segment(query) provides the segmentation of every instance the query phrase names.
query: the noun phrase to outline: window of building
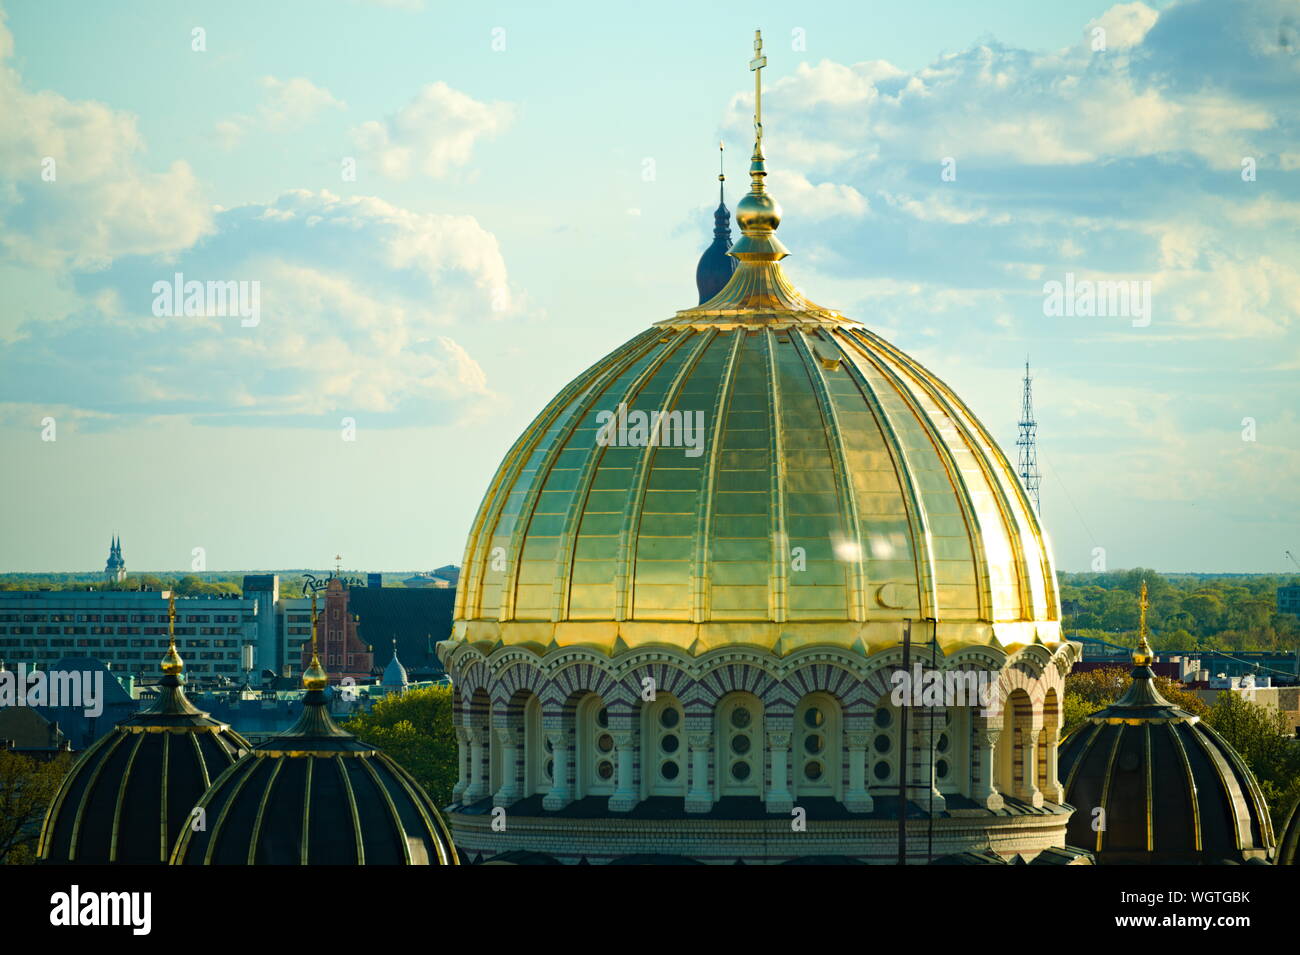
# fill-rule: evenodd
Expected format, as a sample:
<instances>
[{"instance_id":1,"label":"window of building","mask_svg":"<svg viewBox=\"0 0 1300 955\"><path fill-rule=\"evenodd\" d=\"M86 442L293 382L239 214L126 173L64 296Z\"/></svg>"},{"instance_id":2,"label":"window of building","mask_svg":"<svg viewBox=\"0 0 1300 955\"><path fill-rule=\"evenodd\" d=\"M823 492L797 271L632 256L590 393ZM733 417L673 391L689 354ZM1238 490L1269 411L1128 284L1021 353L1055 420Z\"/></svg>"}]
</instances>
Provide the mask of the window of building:
<instances>
[{"instance_id":1,"label":"window of building","mask_svg":"<svg viewBox=\"0 0 1300 955\"><path fill-rule=\"evenodd\" d=\"M578 737L577 750L581 788L580 796L591 795L609 795L613 794L615 781L614 742L609 729L608 711L603 702L595 693L585 695L577 708Z\"/></svg>"},{"instance_id":2,"label":"window of building","mask_svg":"<svg viewBox=\"0 0 1300 955\"><path fill-rule=\"evenodd\" d=\"M719 795L761 795L763 790L764 764L764 729L761 702L750 693L732 693L724 697L718 704L715 738L719 744L716 761Z\"/></svg>"},{"instance_id":3,"label":"window of building","mask_svg":"<svg viewBox=\"0 0 1300 955\"><path fill-rule=\"evenodd\" d=\"M804 697L796 707L792 743L793 747L794 791L796 795L817 795L840 796L841 755L843 751L841 743L841 714L838 702L827 694L818 692Z\"/></svg>"},{"instance_id":4,"label":"window of building","mask_svg":"<svg viewBox=\"0 0 1300 955\"><path fill-rule=\"evenodd\" d=\"M643 708L641 732L643 789L645 795L685 796L687 787L687 749L684 736L684 711L679 700L671 694L658 693L655 699Z\"/></svg>"}]
</instances>

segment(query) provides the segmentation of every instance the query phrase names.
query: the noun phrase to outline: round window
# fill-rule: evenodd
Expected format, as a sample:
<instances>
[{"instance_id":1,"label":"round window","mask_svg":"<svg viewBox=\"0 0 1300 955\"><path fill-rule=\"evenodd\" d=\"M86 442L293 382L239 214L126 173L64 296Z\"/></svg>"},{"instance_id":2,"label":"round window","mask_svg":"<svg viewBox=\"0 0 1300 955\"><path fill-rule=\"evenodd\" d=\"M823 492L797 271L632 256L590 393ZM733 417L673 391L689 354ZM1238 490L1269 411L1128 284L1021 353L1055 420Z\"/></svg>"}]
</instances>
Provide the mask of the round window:
<instances>
[{"instance_id":1,"label":"round window","mask_svg":"<svg viewBox=\"0 0 1300 955\"><path fill-rule=\"evenodd\" d=\"M664 736L660 743L661 749L666 753L675 753L679 749L680 741L678 736L673 732Z\"/></svg>"},{"instance_id":2,"label":"round window","mask_svg":"<svg viewBox=\"0 0 1300 955\"><path fill-rule=\"evenodd\" d=\"M677 762L673 761L666 761L660 765L660 775L666 780L674 780L678 777L680 770Z\"/></svg>"},{"instance_id":3,"label":"round window","mask_svg":"<svg viewBox=\"0 0 1300 955\"><path fill-rule=\"evenodd\" d=\"M742 706L737 706L732 711L730 717L730 722L732 726L738 729L743 729L748 727L751 722L751 715L748 709Z\"/></svg>"},{"instance_id":4,"label":"round window","mask_svg":"<svg viewBox=\"0 0 1300 955\"><path fill-rule=\"evenodd\" d=\"M545 777L549 780L553 778L553 760L547 760L545 764L545 770L544 768Z\"/></svg>"},{"instance_id":5,"label":"round window","mask_svg":"<svg viewBox=\"0 0 1300 955\"><path fill-rule=\"evenodd\" d=\"M941 734L936 742L936 750L941 753L947 752L950 744L947 734Z\"/></svg>"},{"instance_id":6,"label":"round window","mask_svg":"<svg viewBox=\"0 0 1300 955\"><path fill-rule=\"evenodd\" d=\"M547 753L553 753L553 744L550 738L548 736L544 741L544 748Z\"/></svg>"},{"instance_id":7,"label":"round window","mask_svg":"<svg viewBox=\"0 0 1300 955\"><path fill-rule=\"evenodd\" d=\"M824 747L824 738L819 734L809 734L805 737L804 744L805 751L810 754L816 754L821 753Z\"/></svg>"},{"instance_id":8,"label":"round window","mask_svg":"<svg viewBox=\"0 0 1300 955\"><path fill-rule=\"evenodd\" d=\"M876 711L874 719L876 726L882 728L887 728L892 724L893 720L892 713L887 709L881 708Z\"/></svg>"},{"instance_id":9,"label":"round window","mask_svg":"<svg viewBox=\"0 0 1300 955\"><path fill-rule=\"evenodd\" d=\"M880 734L875 737L874 742L874 746L877 752L882 753L888 753L892 744L892 740L888 735Z\"/></svg>"},{"instance_id":10,"label":"round window","mask_svg":"<svg viewBox=\"0 0 1300 955\"><path fill-rule=\"evenodd\" d=\"M738 781L742 781L747 780L751 772L750 766L748 762L742 760L738 760L731 765L730 771L733 778Z\"/></svg>"},{"instance_id":11,"label":"round window","mask_svg":"<svg viewBox=\"0 0 1300 955\"><path fill-rule=\"evenodd\" d=\"M602 728L607 728L609 724L608 712L607 708L601 708L598 712L596 718L597 724Z\"/></svg>"},{"instance_id":12,"label":"round window","mask_svg":"<svg viewBox=\"0 0 1300 955\"><path fill-rule=\"evenodd\" d=\"M597 742L597 746L600 751L606 753L610 752L614 746L614 742L610 734L605 733L599 736Z\"/></svg>"},{"instance_id":13,"label":"round window","mask_svg":"<svg viewBox=\"0 0 1300 955\"><path fill-rule=\"evenodd\" d=\"M738 755L743 755L749 752L751 745L750 738L746 735L742 734L738 734L732 737L730 744L731 750Z\"/></svg>"},{"instance_id":14,"label":"round window","mask_svg":"<svg viewBox=\"0 0 1300 955\"><path fill-rule=\"evenodd\" d=\"M614 773L614 768L612 762L608 760L601 760L597 766L597 774L601 780L607 780L611 779Z\"/></svg>"},{"instance_id":15,"label":"round window","mask_svg":"<svg viewBox=\"0 0 1300 955\"><path fill-rule=\"evenodd\" d=\"M949 765L947 761L941 759L936 762L935 771L938 778L946 778L949 773Z\"/></svg>"},{"instance_id":16,"label":"round window","mask_svg":"<svg viewBox=\"0 0 1300 955\"><path fill-rule=\"evenodd\" d=\"M661 711L659 719L660 725L666 729L671 729L677 726L680 720L680 715L677 710L671 707L666 707Z\"/></svg>"},{"instance_id":17,"label":"round window","mask_svg":"<svg viewBox=\"0 0 1300 955\"><path fill-rule=\"evenodd\" d=\"M873 769L873 773L877 780L885 780L889 778L890 774L890 767L887 761L881 760L875 763Z\"/></svg>"},{"instance_id":18,"label":"round window","mask_svg":"<svg viewBox=\"0 0 1300 955\"><path fill-rule=\"evenodd\" d=\"M815 707L810 707L804 714L804 724L810 728L816 728L823 725L825 718L821 710Z\"/></svg>"},{"instance_id":19,"label":"round window","mask_svg":"<svg viewBox=\"0 0 1300 955\"><path fill-rule=\"evenodd\" d=\"M804 767L804 774L806 778L811 781L815 781L820 780L824 772L822 764L817 761L813 760L807 762Z\"/></svg>"}]
</instances>

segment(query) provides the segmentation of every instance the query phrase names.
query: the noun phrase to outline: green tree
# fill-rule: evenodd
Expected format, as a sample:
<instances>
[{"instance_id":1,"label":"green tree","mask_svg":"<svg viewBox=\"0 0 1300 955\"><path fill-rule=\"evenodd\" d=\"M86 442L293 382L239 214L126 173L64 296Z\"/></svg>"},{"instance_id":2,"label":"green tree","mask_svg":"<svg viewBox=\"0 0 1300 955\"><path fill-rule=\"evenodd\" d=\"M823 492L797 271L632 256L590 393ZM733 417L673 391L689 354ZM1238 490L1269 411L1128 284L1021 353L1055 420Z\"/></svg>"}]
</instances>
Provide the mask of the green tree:
<instances>
[{"instance_id":1,"label":"green tree","mask_svg":"<svg viewBox=\"0 0 1300 955\"><path fill-rule=\"evenodd\" d=\"M1066 679L1063 713L1066 722L1062 732L1068 734L1082 724L1087 716L1117 700L1129 686L1131 679L1129 670L1118 667L1105 667L1069 675ZM1154 683L1159 693L1172 703L1197 716L1207 717L1211 710L1198 696L1186 689L1183 685L1158 674Z\"/></svg>"},{"instance_id":2,"label":"green tree","mask_svg":"<svg viewBox=\"0 0 1300 955\"><path fill-rule=\"evenodd\" d=\"M1289 808L1300 795L1300 745L1287 735L1287 720L1278 710L1255 703L1239 693L1220 692L1206 720L1243 758L1259 782L1276 826L1281 825Z\"/></svg>"},{"instance_id":3,"label":"green tree","mask_svg":"<svg viewBox=\"0 0 1300 955\"><path fill-rule=\"evenodd\" d=\"M456 743L452 720L452 687L434 686L391 695L375 703L369 713L361 714L345 723L344 727L361 739L381 749L406 769L426 789L438 806L450 804L452 791L458 776Z\"/></svg>"},{"instance_id":4,"label":"green tree","mask_svg":"<svg viewBox=\"0 0 1300 955\"><path fill-rule=\"evenodd\" d=\"M63 753L50 760L39 760L6 750L0 750L0 864L29 864L34 862L40 830L47 809L71 764L71 757Z\"/></svg>"}]
</instances>

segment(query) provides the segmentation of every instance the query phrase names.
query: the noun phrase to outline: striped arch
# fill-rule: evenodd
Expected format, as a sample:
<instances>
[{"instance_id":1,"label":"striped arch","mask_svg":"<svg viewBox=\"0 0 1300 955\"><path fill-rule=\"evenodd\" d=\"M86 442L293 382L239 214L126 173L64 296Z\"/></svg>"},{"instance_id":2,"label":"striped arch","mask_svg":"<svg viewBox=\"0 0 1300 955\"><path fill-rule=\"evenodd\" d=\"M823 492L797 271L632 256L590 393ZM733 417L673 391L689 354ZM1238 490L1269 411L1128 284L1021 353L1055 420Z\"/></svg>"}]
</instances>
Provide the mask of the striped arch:
<instances>
[{"instance_id":1,"label":"striped arch","mask_svg":"<svg viewBox=\"0 0 1300 955\"><path fill-rule=\"evenodd\" d=\"M781 681L782 694L794 705L806 695L822 691L838 700L846 718L852 715L860 716L869 715L870 708L862 681L847 669L835 664L818 663L796 668Z\"/></svg>"},{"instance_id":2,"label":"striped arch","mask_svg":"<svg viewBox=\"0 0 1300 955\"><path fill-rule=\"evenodd\" d=\"M567 666L551 676L542 686L540 695L544 709L547 713L566 708L575 697L589 692L598 695L610 709L612 715L616 709L626 712L631 709L631 701L628 697L627 688L602 668L590 663L581 662Z\"/></svg>"},{"instance_id":3,"label":"striped arch","mask_svg":"<svg viewBox=\"0 0 1300 955\"><path fill-rule=\"evenodd\" d=\"M484 662L476 659L456 675L456 687L459 691L459 695L466 701L472 698L475 692L480 689L487 690L492 682L491 673Z\"/></svg>"},{"instance_id":4,"label":"striped arch","mask_svg":"<svg viewBox=\"0 0 1300 955\"><path fill-rule=\"evenodd\" d=\"M671 663L652 663L639 666L628 672L623 678L622 685L627 698L636 707L641 700L646 679L652 680L656 694L661 692L673 695L686 706L684 701L690 698L695 682L686 671Z\"/></svg>"},{"instance_id":5,"label":"striped arch","mask_svg":"<svg viewBox=\"0 0 1300 955\"><path fill-rule=\"evenodd\" d=\"M793 706L779 694L780 682L760 668L745 663L721 664L702 676L693 686L691 695L682 701L689 716L695 714L711 714L719 699L728 693L739 691L749 692L758 697L766 710L774 706L790 715Z\"/></svg>"},{"instance_id":6,"label":"striped arch","mask_svg":"<svg viewBox=\"0 0 1300 955\"><path fill-rule=\"evenodd\" d=\"M541 670L529 661L519 661L498 674L491 687L492 705L494 720L509 718L499 724L503 726L515 726L521 718L523 701L530 693L541 697L545 679Z\"/></svg>"}]
</instances>

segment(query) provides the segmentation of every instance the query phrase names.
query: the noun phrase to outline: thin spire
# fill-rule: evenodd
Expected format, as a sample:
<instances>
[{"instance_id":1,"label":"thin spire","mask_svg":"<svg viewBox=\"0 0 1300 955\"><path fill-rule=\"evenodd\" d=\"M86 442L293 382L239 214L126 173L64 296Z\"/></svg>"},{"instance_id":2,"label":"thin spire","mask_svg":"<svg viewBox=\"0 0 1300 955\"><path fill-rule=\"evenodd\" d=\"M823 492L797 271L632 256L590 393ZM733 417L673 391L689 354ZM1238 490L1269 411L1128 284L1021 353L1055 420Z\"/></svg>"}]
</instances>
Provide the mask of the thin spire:
<instances>
[{"instance_id":1,"label":"thin spire","mask_svg":"<svg viewBox=\"0 0 1300 955\"><path fill-rule=\"evenodd\" d=\"M1148 641L1147 611L1149 606L1148 593L1146 580L1142 579L1139 598L1139 622L1137 646L1133 655L1133 660L1136 666L1148 666L1154 661L1154 655Z\"/></svg>"},{"instance_id":2,"label":"thin spire","mask_svg":"<svg viewBox=\"0 0 1300 955\"><path fill-rule=\"evenodd\" d=\"M311 599L312 639L312 657L309 667L303 673L303 687L310 691L323 689L328 682L328 676L320 664L318 653L318 620L316 591L312 590Z\"/></svg>"},{"instance_id":3,"label":"thin spire","mask_svg":"<svg viewBox=\"0 0 1300 955\"><path fill-rule=\"evenodd\" d=\"M724 155L725 145L723 141L719 141L719 173L718 178L719 184L719 198L720 206L725 206L725 195L724 190L725 178L725 160Z\"/></svg>"},{"instance_id":4,"label":"thin spire","mask_svg":"<svg viewBox=\"0 0 1300 955\"><path fill-rule=\"evenodd\" d=\"M161 669L166 675L179 675L183 669L183 661L177 651L175 635L175 592L171 589L168 596L168 621L169 649L162 662Z\"/></svg>"}]
</instances>

